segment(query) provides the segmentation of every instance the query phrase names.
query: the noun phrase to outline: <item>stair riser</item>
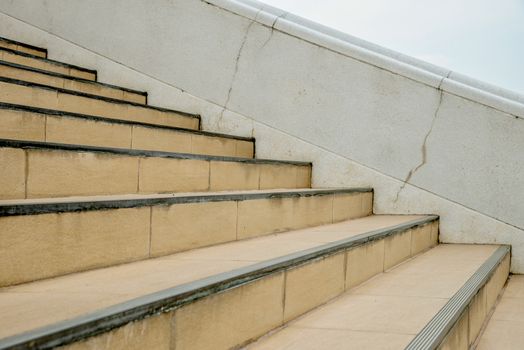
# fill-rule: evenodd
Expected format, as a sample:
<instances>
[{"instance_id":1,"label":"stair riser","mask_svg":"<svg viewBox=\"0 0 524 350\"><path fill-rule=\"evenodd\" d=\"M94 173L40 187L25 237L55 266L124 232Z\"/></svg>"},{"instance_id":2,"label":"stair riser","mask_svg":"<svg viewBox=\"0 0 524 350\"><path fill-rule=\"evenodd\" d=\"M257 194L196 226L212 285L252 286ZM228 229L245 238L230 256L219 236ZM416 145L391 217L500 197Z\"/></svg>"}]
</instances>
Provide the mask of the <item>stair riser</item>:
<instances>
[{"instance_id":1,"label":"stair riser","mask_svg":"<svg viewBox=\"0 0 524 350\"><path fill-rule=\"evenodd\" d=\"M122 103L113 102L99 99L76 95L50 89L41 88L4 82L0 82L0 102L29 106L97 116L148 123L158 125L163 125L198 130L199 126L199 119L185 116L172 112L153 109Z\"/></svg>"},{"instance_id":2,"label":"stair riser","mask_svg":"<svg viewBox=\"0 0 524 350\"><path fill-rule=\"evenodd\" d=\"M146 95L138 94L128 91L109 87L97 84L73 79L68 79L64 78L31 71L15 67L2 65L0 63L0 76L6 78L17 79L25 81L49 86L59 88L111 98L135 103L146 104Z\"/></svg>"},{"instance_id":3,"label":"stair riser","mask_svg":"<svg viewBox=\"0 0 524 350\"><path fill-rule=\"evenodd\" d=\"M495 304L496 300L500 293L509 275L510 261L510 254L508 253L502 262L498 267L495 272L483 287L478 292L439 346L438 349L469 349L479 335L483 325Z\"/></svg>"},{"instance_id":4,"label":"stair riser","mask_svg":"<svg viewBox=\"0 0 524 350\"><path fill-rule=\"evenodd\" d=\"M267 189L284 188L310 188L310 166L281 163L271 163L267 164L199 159L182 159L155 157L128 156L106 153L36 149L0 148L0 199L9 199L60 197L70 196L176 192Z\"/></svg>"},{"instance_id":5,"label":"stair riser","mask_svg":"<svg viewBox=\"0 0 524 350\"><path fill-rule=\"evenodd\" d=\"M254 158L254 142L231 138L215 137L165 129L158 129L141 126L98 121L73 117L46 115L17 110L0 109L0 138L6 139L88 145L101 147L124 148L159 151L198 154L233 157Z\"/></svg>"},{"instance_id":6,"label":"stair riser","mask_svg":"<svg viewBox=\"0 0 524 350\"><path fill-rule=\"evenodd\" d=\"M297 197L234 200L226 198L222 201L155 205L132 208L0 217L0 240L4 243L0 247L0 287L95 268L170 254L181 251L221 243L249 238L287 230L315 226L370 215L372 211L372 192L358 192Z\"/></svg>"},{"instance_id":7,"label":"stair riser","mask_svg":"<svg viewBox=\"0 0 524 350\"><path fill-rule=\"evenodd\" d=\"M278 271L256 280L206 297L169 312L131 323L109 332L63 348L68 350L89 348L110 349L121 345L125 348L138 343L143 348L168 349L172 348L191 349L229 349L243 345L281 326L288 320L317 307L384 270L384 256L398 255L397 251L404 251L404 246L394 239L396 234L417 236L417 242L426 242L426 246L418 246L400 262L437 244L438 223L434 222L415 228L401 231L391 236L375 240L353 248L344 250L301 264Z\"/></svg>"},{"instance_id":8,"label":"stair riser","mask_svg":"<svg viewBox=\"0 0 524 350\"><path fill-rule=\"evenodd\" d=\"M47 55L45 51L34 49L26 46L20 45L17 44L17 43L0 40L0 47L1 47L21 52L26 53L40 57L45 58L46 58Z\"/></svg>"},{"instance_id":9,"label":"stair riser","mask_svg":"<svg viewBox=\"0 0 524 350\"><path fill-rule=\"evenodd\" d=\"M56 64L43 60L18 54L12 52L0 50L0 60L3 61L22 65L34 68L56 73L67 75L78 78L94 81L96 80L96 73L82 70L71 67L64 65Z\"/></svg>"}]
</instances>

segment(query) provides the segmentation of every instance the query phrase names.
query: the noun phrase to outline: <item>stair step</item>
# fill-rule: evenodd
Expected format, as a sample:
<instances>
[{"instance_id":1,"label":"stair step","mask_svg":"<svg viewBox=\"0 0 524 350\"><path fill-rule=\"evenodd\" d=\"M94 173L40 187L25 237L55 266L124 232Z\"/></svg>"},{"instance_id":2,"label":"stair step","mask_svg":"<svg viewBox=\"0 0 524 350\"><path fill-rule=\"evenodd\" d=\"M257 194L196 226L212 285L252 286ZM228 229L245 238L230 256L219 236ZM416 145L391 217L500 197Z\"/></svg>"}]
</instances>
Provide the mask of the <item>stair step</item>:
<instances>
[{"instance_id":1,"label":"stair step","mask_svg":"<svg viewBox=\"0 0 524 350\"><path fill-rule=\"evenodd\" d=\"M510 350L522 350L524 342L524 275L511 275L502 293L501 297L497 303L495 291L486 296L486 306L483 310L486 314L490 315L490 310L494 310L485 328L479 338L476 350L495 350L499 349ZM499 283L503 283L502 278Z\"/></svg>"},{"instance_id":2,"label":"stair step","mask_svg":"<svg viewBox=\"0 0 524 350\"><path fill-rule=\"evenodd\" d=\"M50 72L39 69L8 62L0 61L0 77L21 80L27 82L45 85L46 86L65 89L71 91L78 92L140 104L147 104L147 93L107 84L97 82L85 79L70 76L58 73Z\"/></svg>"},{"instance_id":3,"label":"stair step","mask_svg":"<svg viewBox=\"0 0 524 350\"><path fill-rule=\"evenodd\" d=\"M93 70L45 58L28 53L18 51L0 46L0 59L1 61L13 63L38 69L50 72L59 73L65 75L89 80L96 81L97 77L97 72Z\"/></svg>"},{"instance_id":4,"label":"stair step","mask_svg":"<svg viewBox=\"0 0 524 350\"><path fill-rule=\"evenodd\" d=\"M0 199L12 199L100 195L205 191L244 190L286 188L310 188L311 163L230 157L124 149L10 140L0 140L0 159L4 165L0 170Z\"/></svg>"},{"instance_id":5,"label":"stair step","mask_svg":"<svg viewBox=\"0 0 524 350\"><path fill-rule=\"evenodd\" d=\"M17 51L34 55L40 57L47 58L47 49L41 48L27 44L1 37L0 38L0 47L9 49Z\"/></svg>"},{"instance_id":6,"label":"stair step","mask_svg":"<svg viewBox=\"0 0 524 350\"><path fill-rule=\"evenodd\" d=\"M97 117L16 105L4 104L0 103L0 138L6 139L71 144L79 144L100 147L125 148L157 151L187 153L232 157L253 158L255 151L255 142L253 138L241 137L158 125Z\"/></svg>"},{"instance_id":7,"label":"stair step","mask_svg":"<svg viewBox=\"0 0 524 350\"><path fill-rule=\"evenodd\" d=\"M372 216L361 219L198 249L169 256L0 289L0 307L3 311L0 326L0 349L19 347L49 348L87 340L76 345L99 349L127 348L140 349L167 349L171 348L220 349L232 348L282 325L286 320L317 306L384 270L384 258L391 263L399 262L436 244L438 219L434 216Z\"/></svg>"},{"instance_id":8,"label":"stair step","mask_svg":"<svg viewBox=\"0 0 524 350\"><path fill-rule=\"evenodd\" d=\"M0 102L62 111L104 117L114 119L118 119L185 128L198 130L200 125L200 117L192 114L130 102L59 88L13 79L0 77Z\"/></svg>"},{"instance_id":9,"label":"stair step","mask_svg":"<svg viewBox=\"0 0 524 350\"><path fill-rule=\"evenodd\" d=\"M372 189L351 189L252 191L157 195L111 196L13 201L0 201L0 241L4 243L0 248L0 287L73 272L155 257L195 248L295 229L331 223L372 214Z\"/></svg>"},{"instance_id":10,"label":"stair step","mask_svg":"<svg viewBox=\"0 0 524 350\"><path fill-rule=\"evenodd\" d=\"M442 244L372 279L325 305L288 324L278 332L269 335L250 345L248 349L353 349L463 349L467 350L484 317L479 306L486 294L497 293L502 286L499 281L506 278L509 270L509 247L503 246Z\"/></svg>"}]
</instances>

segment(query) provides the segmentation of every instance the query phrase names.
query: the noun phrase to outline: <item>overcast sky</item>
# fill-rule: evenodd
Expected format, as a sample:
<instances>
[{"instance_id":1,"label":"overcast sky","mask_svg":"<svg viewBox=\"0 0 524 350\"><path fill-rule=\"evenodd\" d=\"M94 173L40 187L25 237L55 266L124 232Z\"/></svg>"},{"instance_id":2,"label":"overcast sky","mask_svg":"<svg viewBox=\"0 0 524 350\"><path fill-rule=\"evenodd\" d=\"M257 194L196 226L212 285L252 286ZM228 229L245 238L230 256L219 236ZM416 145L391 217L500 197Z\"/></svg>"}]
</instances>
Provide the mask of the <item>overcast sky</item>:
<instances>
[{"instance_id":1,"label":"overcast sky","mask_svg":"<svg viewBox=\"0 0 524 350\"><path fill-rule=\"evenodd\" d=\"M452 70L524 94L524 0L442 0L436 1L416 0L261 0L271 5L391 49L410 55Z\"/></svg>"}]
</instances>

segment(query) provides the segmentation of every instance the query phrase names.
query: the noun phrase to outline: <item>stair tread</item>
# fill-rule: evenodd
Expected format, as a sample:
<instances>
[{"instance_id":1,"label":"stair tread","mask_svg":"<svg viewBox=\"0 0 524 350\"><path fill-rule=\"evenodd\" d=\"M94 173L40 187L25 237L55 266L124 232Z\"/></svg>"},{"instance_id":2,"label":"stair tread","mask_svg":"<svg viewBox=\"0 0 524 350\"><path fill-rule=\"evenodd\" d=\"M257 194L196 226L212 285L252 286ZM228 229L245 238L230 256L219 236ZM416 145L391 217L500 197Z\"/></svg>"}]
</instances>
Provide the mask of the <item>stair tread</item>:
<instances>
[{"instance_id":1,"label":"stair tread","mask_svg":"<svg viewBox=\"0 0 524 350\"><path fill-rule=\"evenodd\" d=\"M74 274L0 289L0 307L3 311L3 316L0 320L0 338L14 335L57 322L87 314L129 300L211 276L276 258L339 241L364 233L430 218L426 216L378 215L328 225L298 230L191 250L163 257Z\"/></svg>"},{"instance_id":2,"label":"stair tread","mask_svg":"<svg viewBox=\"0 0 524 350\"><path fill-rule=\"evenodd\" d=\"M105 147L92 146L72 144L55 143L36 141L29 141L5 139L0 139L0 147L21 148L25 148L29 149L36 148L70 151L102 152L107 153L121 154L139 156L154 156L183 159L207 159L228 161L255 163L278 163L300 165L311 165L311 162L286 160L280 160L256 158L247 158L223 156L216 156L197 154L174 152L156 151L146 150Z\"/></svg>"},{"instance_id":3,"label":"stair tread","mask_svg":"<svg viewBox=\"0 0 524 350\"><path fill-rule=\"evenodd\" d=\"M73 211L78 209L76 205L83 209L89 209L92 205L92 208L131 207L139 205L150 205L158 202L167 203L172 203L190 201L204 201L216 199L228 200L241 199L252 199L273 198L285 196L308 196L321 194L371 192L372 188L309 188L287 189L256 190L219 191L215 192L186 192L142 194L104 195L39 198L23 199L14 199L0 200L0 215L13 215L13 211L20 211L26 213L33 211L39 214L44 206L48 205L52 207L49 211Z\"/></svg>"},{"instance_id":4,"label":"stair tread","mask_svg":"<svg viewBox=\"0 0 524 350\"><path fill-rule=\"evenodd\" d=\"M200 118L198 115L191 113L184 112L167 108L160 107L156 106L148 105L127 101L101 96L60 88L55 87L43 84L34 83L16 79L0 77L0 82L25 86L55 91L67 94L80 96L97 100L101 100L113 103L123 104L135 106L147 109L152 109L157 110L163 112L170 112L175 113L189 117Z\"/></svg>"},{"instance_id":5,"label":"stair tread","mask_svg":"<svg viewBox=\"0 0 524 350\"><path fill-rule=\"evenodd\" d=\"M116 89L144 96L147 96L147 92L143 91L136 90L124 87L90 80L81 78L59 73L49 71L24 65L0 60L0 66L12 67L13 68L36 73L49 76L61 78L63 79L76 81L84 83L103 87L107 87L112 89ZM19 80L26 81L21 79Z\"/></svg>"},{"instance_id":6,"label":"stair tread","mask_svg":"<svg viewBox=\"0 0 524 350\"><path fill-rule=\"evenodd\" d=\"M495 308L494 312L489 320L485 329L481 335L476 350L506 349L504 350L521 350L524 343L524 334L522 331L524 328L524 275L511 275L501 298Z\"/></svg>"},{"instance_id":7,"label":"stair tread","mask_svg":"<svg viewBox=\"0 0 524 350\"><path fill-rule=\"evenodd\" d=\"M318 308L291 322L279 331L268 335L247 347L249 349L316 349L320 348L347 349L350 343L352 349L404 349L407 345L497 249L496 245L441 244L375 277L352 289L325 305Z\"/></svg>"},{"instance_id":8,"label":"stair tread","mask_svg":"<svg viewBox=\"0 0 524 350\"><path fill-rule=\"evenodd\" d=\"M42 57L47 57L47 50L48 49L39 47L25 43L10 39L2 37L0 37L0 42L11 45L17 46L21 46L21 48L25 51L21 51L19 47L16 51L24 52L38 52L41 58Z\"/></svg>"},{"instance_id":9,"label":"stair tread","mask_svg":"<svg viewBox=\"0 0 524 350\"><path fill-rule=\"evenodd\" d=\"M19 51L12 49L4 47L0 47L0 52L6 52L14 54L14 55L26 57L32 59L50 64L55 66L59 66L84 72L92 74L96 77L97 71L92 69L91 69L64 62L58 61L24 52Z\"/></svg>"},{"instance_id":10,"label":"stair tread","mask_svg":"<svg viewBox=\"0 0 524 350\"><path fill-rule=\"evenodd\" d=\"M121 124L137 126L142 126L162 130L169 130L214 137L219 137L249 141L253 141L256 139L252 137L241 136L201 130L197 130L167 125L161 125L129 120L112 118L107 118L99 116L82 114L57 110L21 105L0 102L0 109L21 111L26 112L31 112L43 115L49 115L61 117L68 117L95 121L99 121L114 124Z\"/></svg>"}]
</instances>

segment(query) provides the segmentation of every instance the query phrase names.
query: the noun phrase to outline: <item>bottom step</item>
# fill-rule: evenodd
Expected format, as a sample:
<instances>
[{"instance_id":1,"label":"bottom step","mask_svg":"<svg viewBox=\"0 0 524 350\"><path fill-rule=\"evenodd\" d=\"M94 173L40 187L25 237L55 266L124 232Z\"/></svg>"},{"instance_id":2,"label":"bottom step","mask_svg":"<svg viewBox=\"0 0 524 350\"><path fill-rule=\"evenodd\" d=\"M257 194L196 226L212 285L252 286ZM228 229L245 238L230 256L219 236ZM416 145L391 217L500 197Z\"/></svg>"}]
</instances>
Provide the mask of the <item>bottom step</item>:
<instances>
[{"instance_id":1,"label":"bottom step","mask_svg":"<svg viewBox=\"0 0 524 350\"><path fill-rule=\"evenodd\" d=\"M496 297L508 273L509 265L509 248L490 245L456 245L442 244L392 269L347 292L331 302L286 325L279 331L262 338L246 348L253 350L279 349L438 349L466 350L476 337L484 320L486 305Z\"/></svg>"},{"instance_id":2,"label":"bottom step","mask_svg":"<svg viewBox=\"0 0 524 350\"><path fill-rule=\"evenodd\" d=\"M499 302L494 311L484 331L481 336L476 350L522 350L524 347L524 276L520 275L511 276Z\"/></svg>"},{"instance_id":3,"label":"bottom step","mask_svg":"<svg viewBox=\"0 0 524 350\"><path fill-rule=\"evenodd\" d=\"M322 304L373 276L435 245L437 241L438 216L371 216L365 218L202 248L158 258L69 275L0 289L0 349L48 349L63 345L73 349L226 349L244 344L259 337L290 320Z\"/></svg>"}]
</instances>

